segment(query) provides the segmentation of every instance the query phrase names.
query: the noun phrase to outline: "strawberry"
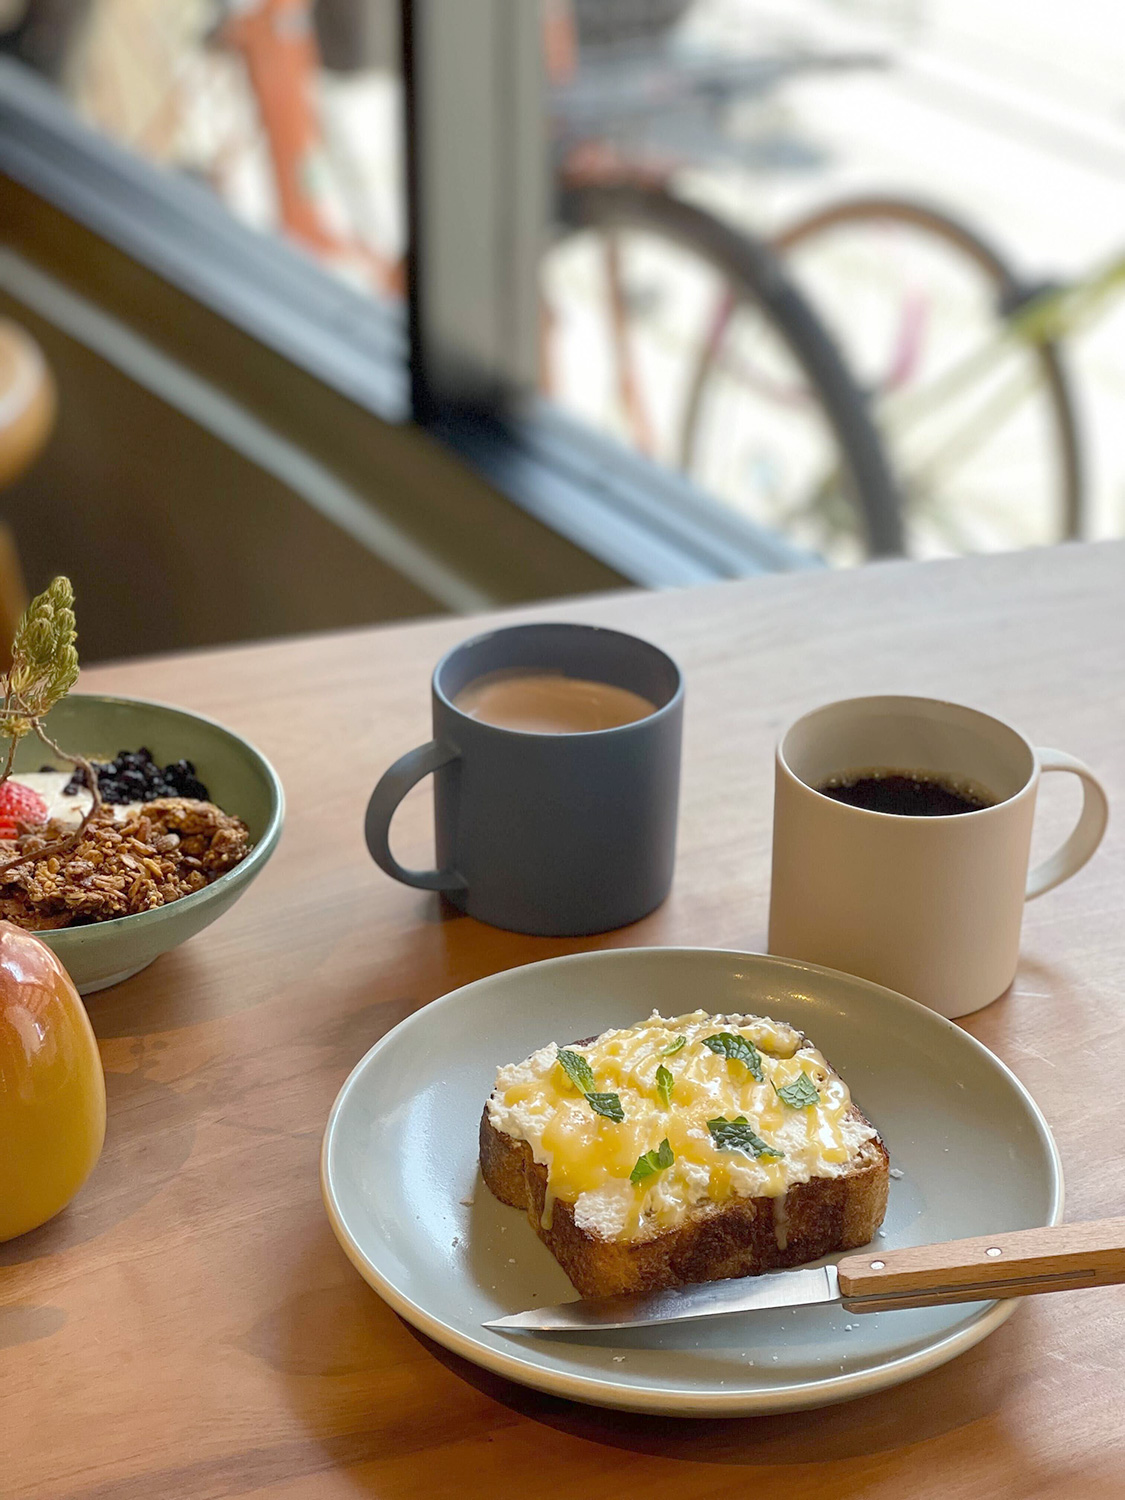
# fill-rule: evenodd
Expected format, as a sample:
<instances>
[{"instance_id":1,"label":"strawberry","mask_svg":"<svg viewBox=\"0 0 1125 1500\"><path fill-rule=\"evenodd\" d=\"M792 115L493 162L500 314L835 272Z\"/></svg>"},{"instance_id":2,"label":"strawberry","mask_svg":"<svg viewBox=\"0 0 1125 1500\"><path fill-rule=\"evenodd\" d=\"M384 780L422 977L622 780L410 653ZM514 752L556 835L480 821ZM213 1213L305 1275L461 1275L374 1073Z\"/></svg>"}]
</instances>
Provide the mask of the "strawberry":
<instances>
[{"instance_id":1,"label":"strawberry","mask_svg":"<svg viewBox=\"0 0 1125 1500\"><path fill-rule=\"evenodd\" d=\"M18 832L17 823L42 824L47 820L48 806L45 800L34 790L15 781L9 780L0 784L0 839L16 839Z\"/></svg>"}]
</instances>

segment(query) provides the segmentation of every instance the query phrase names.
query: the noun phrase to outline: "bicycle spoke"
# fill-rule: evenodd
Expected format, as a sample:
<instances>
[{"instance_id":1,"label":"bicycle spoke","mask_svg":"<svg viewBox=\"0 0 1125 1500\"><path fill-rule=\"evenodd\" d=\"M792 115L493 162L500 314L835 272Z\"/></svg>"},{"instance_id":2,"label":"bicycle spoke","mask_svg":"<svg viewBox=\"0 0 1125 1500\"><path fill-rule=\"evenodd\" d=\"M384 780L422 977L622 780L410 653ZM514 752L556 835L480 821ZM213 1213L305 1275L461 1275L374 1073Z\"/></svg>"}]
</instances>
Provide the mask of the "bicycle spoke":
<instances>
[{"instance_id":1,"label":"bicycle spoke","mask_svg":"<svg viewBox=\"0 0 1125 1500\"><path fill-rule=\"evenodd\" d=\"M608 234L605 241L605 274L609 292L610 324L619 400L634 444L641 453L651 457L654 448L652 431L641 394L629 332L627 296L623 285L620 238L617 234Z\"/></svg>"},{"instance_id":2,"label":"bicycle spoke","mask_svg":"<svg viewBox=\"0 0 1125 1500\"><path fill-rule=\"evenodd\" d=\"M1009 353L1016 339L1009 329L1005 329L993 338L953 364L938 376L920 387L898 391L883 398L883 413L886 426L901 436L911 423L923 419L945 403L961 395L970 386L988 376L994 366Z\"/></svg>"},{"instance_id":3,"label":"bicycle spoke","mask_svg":"<svg viewBox=\"0 0 1125 1500\"><path fill-rule=\"evenodd\" d=\"M919 482L935 491L942 480L976 454L981 448L1007 421L1025 399L1041 382L1041 376L1036 367L1027 362L1023 368L1013 376L965 421L928 454L916 462L903 461L909 483Z\"/></svg>"}]
</instances>

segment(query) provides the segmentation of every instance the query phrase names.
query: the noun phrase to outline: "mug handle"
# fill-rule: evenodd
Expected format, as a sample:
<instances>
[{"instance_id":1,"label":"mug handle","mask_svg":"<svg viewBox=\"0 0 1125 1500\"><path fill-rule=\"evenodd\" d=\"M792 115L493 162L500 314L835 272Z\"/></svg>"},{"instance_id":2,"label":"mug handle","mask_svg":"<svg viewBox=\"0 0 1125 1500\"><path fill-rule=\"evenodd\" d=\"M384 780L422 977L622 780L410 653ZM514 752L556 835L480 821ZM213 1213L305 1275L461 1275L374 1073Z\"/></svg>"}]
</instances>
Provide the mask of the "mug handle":
<instances>
[{"instance_id":1,"label":"mug handle","mask_svg":"<svg viewBox=\"0 0 1125 1500\"><path fill-rule=\"evenodd\" d=\"M371 858L391 877L407 885L427 890L450 891L466 889L466 881L454 870L409 870L399 864L389 848L390 824L398 805L409 790L425 776L458 759L461 751L447 743L432 741L408 752L397 760L381 777L370 797L365 818L365 838Z\"/></svg>"},{"instance_id":2,"label":"mug handle","mask_svg":"<svg viewBox=\"0 0 1125 1500\"><path fill-rule=\"evenodd\" d=\"M1073 875L1086 864L1101 842L1108 822L1108 800L1104 789L1090 768L1082 761L1063 752L1052 749L1037 748L1035 752L1041 772L1064 771L1077 775L1082 780L1083 804L1079 819L1073 831L1057 851L1029 872L1025 899L1033 899L1052 889Z\"/></svg>"}]
</instances>

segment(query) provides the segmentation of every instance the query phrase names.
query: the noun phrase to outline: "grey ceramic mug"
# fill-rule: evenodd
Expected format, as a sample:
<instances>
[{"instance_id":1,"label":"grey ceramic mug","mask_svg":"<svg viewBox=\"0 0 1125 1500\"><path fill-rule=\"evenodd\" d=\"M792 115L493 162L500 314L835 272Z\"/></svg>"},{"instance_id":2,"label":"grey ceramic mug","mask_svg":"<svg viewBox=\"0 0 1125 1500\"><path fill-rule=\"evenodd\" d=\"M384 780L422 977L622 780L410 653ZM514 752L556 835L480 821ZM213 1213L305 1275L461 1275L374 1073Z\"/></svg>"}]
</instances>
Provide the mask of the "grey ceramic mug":
<instances>
[{"instance_id":1,"label":"grey ceramic mug","mask_svg":"<svg viewBox=\"0 0 1125 1500\"><path fill-rule=\"evenodd\" d=\"M674 661L652 644L620 632L586 625L532 624L497 630L462 643L439 661L432 678L433 740L401 757L381 778L368 803L365 832L370 855L387 874L409 885L442 892L465 913L498 927L538 935L583 935L618 927L639 919L661 903L670 888L675 852L683 705L683 679ZM547 670L629 689L657 705L649 716L614 728L580 733L534 733L493 726L460 712L453 700L467 684L489 672L514 668ZM389 827L396 807L413 784L433 773L437 869L422 872L404 869L389 850Z\"/></svg>"}]
</instances>

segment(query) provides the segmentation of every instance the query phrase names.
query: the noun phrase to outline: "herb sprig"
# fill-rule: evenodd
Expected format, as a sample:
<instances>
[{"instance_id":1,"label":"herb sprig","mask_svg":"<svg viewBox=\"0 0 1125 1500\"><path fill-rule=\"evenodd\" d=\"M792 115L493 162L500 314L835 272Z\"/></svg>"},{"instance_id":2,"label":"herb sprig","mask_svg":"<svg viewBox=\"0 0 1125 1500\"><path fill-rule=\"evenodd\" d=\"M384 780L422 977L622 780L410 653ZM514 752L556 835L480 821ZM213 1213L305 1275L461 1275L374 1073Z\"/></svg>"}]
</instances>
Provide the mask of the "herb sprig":
<instances>
[{"instance_id":1,"label":"herb sprig","mask_svg":"<svg viewBox=\"0 0 1125 1500\"><path fill-rule=\"evenodd\" d=\"M785 1154L775 1147L771 1146L755 1133L744 1114L731 1121L721 1116L706 1123L717 1148L726 1151L741 1151L760 1159L781 1159Z\"/></svg>"},{"instance_id":2,"label":"herb sprig","mask_svg":"<svg viewBox=\"0 0 1125 1500\"><path fill-rule=\"evenodd\" d=\"M0 677L0 737L8 741L0 774L0 785L10 777L19 742L33 733L50 752L80 769L91 794L91 806L76 829L53 842L6 862L0 869L0 874L31 858L40 860L77 844L101 802L97 776L86 757L63 750L45 731L42 720L76 683L79 673L73 588L68 578L58 575L44 592L34 598L21 618L11 645L11 666Z\"/></svg>"},{"instance_id":3,"label":"herb sprig","mask_svg":"<svg viewBox=\"0 0 1125 1500\"><path fill-rule=\"evenodd\" d=\"M743 1063L756 1081L763 1082L764 1078L759 1051L753 1042L735 1033L723 1032L701 1039L704 1045L717 1054Z\"/></svg>"},{"instance_id":4,"label":"herb sprig","mask_svg":"<svg viewBox=\"0 0 1125 1500\"><path fill-rule=\"evenodd\" d=\"M623 1107L619 1095L615 1093L608 1093L587 1091L584 1096L592 1109L597 1113L617 1123L623 1122L625 1118Z\"/></svg>"},{"instance_id":5,"label":"herb sprig","mask_svg":"<svg viewBox=\"0 0 1125 1500\"><path fill-rule=\"evenodd\" d=\"M639 1158L630 1175L630 1181L636 1185L658 1172L672 1165L675 1159L669 1140L665 1138L657 1148L643 1154Z\"/></svg>"},{"instance_id":6,"label":"herb sprig","mask_svg":"<svg viewBox=\"0 0 1125 1500\"><path fill-rule=\"evenodd\" d=\"M664 1109L670 1109L675 1086L674 1076L669 1069L662 1065L656 1071L655 1079L658 1097Z\"/></svg>"},{"instance_id":7,"label":"herb sprig","mask_svg":"<svg viewBox=\"0 0 1125 1500\"><path fill-rule=\"evenodd\" d=\"M801 1108L818 1104L820 1099L819 1091L810 1076L802 1070L790 1083L780 1087L775 1086L775 1091L784 1103L793 1108Z\"/></svg>"},{"instance_id":8,"label":"herb sprig","mask_svg":"<svg viewBox=\"0 0 1125 1500\"><path fill-rule=\"evenodd\" d=\"M623 1122L625 1117L619 1094L595 1091L595 1079L591 1066L585 1057L570 1049L558 1049L557 1060L575 1086L584 1096L592 1109L597 1113L618 1123Z\"/></svg>"},{"instance_id":9,"label":"herb sprig","mask_svg":"<svg viewBox=\"0 0 1125 1500\"><path fill-rule=\"evenodd\" d=\"M557 1059L572 1082L581 1093L587 1093L595 1089L595 1080L593 1072L588 1061L584 1056L569 1049L558 1049Z\"/></svg>"}]
</instances>

